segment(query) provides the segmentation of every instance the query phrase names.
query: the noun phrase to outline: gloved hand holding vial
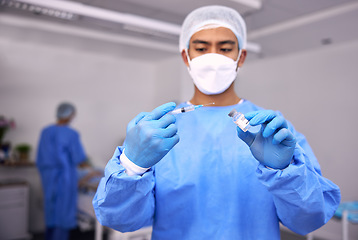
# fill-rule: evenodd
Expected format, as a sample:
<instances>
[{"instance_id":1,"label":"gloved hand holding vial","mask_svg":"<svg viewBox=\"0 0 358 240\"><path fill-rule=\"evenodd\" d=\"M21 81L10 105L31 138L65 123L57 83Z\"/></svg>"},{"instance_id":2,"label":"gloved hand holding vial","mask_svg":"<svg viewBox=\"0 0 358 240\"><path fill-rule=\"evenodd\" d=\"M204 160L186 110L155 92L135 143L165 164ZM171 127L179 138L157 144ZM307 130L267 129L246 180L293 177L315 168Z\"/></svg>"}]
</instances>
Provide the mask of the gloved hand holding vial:
<instances>
[{"instance_id":1,"label":"gloved hand holding vial","mask_svg":"<svg viewBox=\"0 0 358 240\"><path fill-rule=\"evenodd\" d=\"M249 146L252 153L255 158L264 165L270 168L277 169L283 169L287 167L292 160L296 144L296 139L288 127L287 121L279 114L271 110L262 110L251 112L244 114L240 113L233 109L229 114L229 116L233 117L233 121L238 125L237 132L238 136ZM252 126L257 126L261 125L260 131L254 132L246 131Z\"/></svg>"}]
</instances>

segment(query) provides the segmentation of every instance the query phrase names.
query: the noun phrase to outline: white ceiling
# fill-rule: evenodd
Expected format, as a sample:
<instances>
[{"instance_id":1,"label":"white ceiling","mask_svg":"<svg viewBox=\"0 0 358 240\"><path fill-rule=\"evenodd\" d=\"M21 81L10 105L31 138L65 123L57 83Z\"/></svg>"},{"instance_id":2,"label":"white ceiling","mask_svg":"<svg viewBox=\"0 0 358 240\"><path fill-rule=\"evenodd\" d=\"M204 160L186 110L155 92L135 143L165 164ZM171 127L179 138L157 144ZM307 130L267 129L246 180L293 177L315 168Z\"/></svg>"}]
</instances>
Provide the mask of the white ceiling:
<instances>
[{"instance_id":1,"label":"white ceiling","mask_svg":"<svg viewBox=\"0 0 358 240\"><path fill-rule=\"evenodd\" d=\"M248 29L252 30L260 28L280 22L285 21L308 14L320 11L329 8L339 6L343 4L358 1L352 0L255 0L262 2L262 7L259 9L254 9L239 3L232 0L145 0L77 0L75 1L90 5L121 12L131 13L151 18L170 22L172 23L181 24L187 14L197 7L208 5L222 5L234 8L242 14L248 23ZM254 0L246 0L249 2Z\"/></svg>"},{"instance_id":2,"label":"white ceiling","mask_svg":"<svg viewBox=\"0 0 358 240\"><path fill-rule=\"evenodd\" d=\"M251 54L251 58L275 56L299 51L303 51L329 44L335 44L358 39L358 0L352 0L77 0L70 2L74 2L122 13L127 13L160 21L180 26L186 15L195 8L206 5L217 4L228 6L233 8L240 12L246 21L248 31L249 41L260 44L262 50L260 54ZM133 39L140 39L139 46L143 40L168 46L174 50L178 43L178 35L154 35L150 33L126 28L125 25L84 16L78 16L73 20L64 20L16 9L8 6L9 0L0 0L1 4L0 13L4 13L26 17L36 21L57 22L68 28L74 27L85 29L92 29L107 34L129 37L133 43ZM261 3L260 9L235 2L237 1L256 3ZM133 46L136 44L128 44Z\"/></svg>"}]
</instances>

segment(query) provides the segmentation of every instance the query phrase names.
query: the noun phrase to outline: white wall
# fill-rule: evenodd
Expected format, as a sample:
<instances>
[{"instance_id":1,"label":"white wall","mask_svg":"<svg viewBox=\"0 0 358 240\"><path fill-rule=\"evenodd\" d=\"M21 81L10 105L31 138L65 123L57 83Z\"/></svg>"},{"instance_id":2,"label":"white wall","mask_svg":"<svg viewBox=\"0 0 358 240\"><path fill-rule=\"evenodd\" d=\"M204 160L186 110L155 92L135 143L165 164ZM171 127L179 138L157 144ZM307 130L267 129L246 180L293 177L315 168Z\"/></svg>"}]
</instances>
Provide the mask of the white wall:
<instances>
[{"instance_id":1,"label":"white wall","mask_svg":"<svg viewBox=\"0 0 358 240\"><path fill-rule=\"evenodd\" d=\"M320 163L323 175L341 187L342 201L358 200L358 192L357 188L358 178L356 171L358 167L358 161L355 159L356 155L358 130L355 125L355 121L358 117L357 107L358 99L357 91L358 87L358 70L357 66L358 60L358 41L337 45L330 45L297 54L273 58L268 58L245 63L240 73L236 86L239 95L263 107L281 111L287 119L293 123L297 130L301 132L306 136ZM339 221L333 220L315 234L330 239L340 239L341 226ZM358 230L356 226L350 227L351 239L358 239Z\"/></svg>"},{"instance_id":2,"label":"white wall","mask_svg":"<svg viewBox=\"0 0 358 240\"><path fill-rule=\"evenodd\" d=\"M181 68L182 62L178 52L177 54L174 53L172 58L168 58L161 60L155 62L155 72L156 70L155 79L156 84L155 88L154 105L158 106L166 102L172 101L178 103L182 102L184 99L180 96L181 88Z\"/></svg>"}]
</instances>

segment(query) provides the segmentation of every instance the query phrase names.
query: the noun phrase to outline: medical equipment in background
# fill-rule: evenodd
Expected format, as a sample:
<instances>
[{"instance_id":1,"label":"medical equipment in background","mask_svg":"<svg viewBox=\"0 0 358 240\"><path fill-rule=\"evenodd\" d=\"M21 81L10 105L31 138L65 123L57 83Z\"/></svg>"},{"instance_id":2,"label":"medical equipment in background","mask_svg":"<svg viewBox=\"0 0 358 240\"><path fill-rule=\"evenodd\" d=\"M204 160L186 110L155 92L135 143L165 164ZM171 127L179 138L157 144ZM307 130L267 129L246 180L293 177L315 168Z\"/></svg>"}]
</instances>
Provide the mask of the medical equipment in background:
<instances>
[{"instance_id":1,"label":"medical equipment in background","mask_svg":"<svg viewBox=\"0 0 358 240\"><path fill-rule=\"evenodd\" d=\"M94 239L97 240L102 240L103 238L104 227L100 224L95 215L94 210L92 204L92 200L94 196L95 192L90 192L86 193L82 192L79 192L78 197L78 214L79 226L81 230L82 223L80 223L81 219L85 218L86 217L82 215L85 214L93 219L94 223L94 229L95 235Z\"/></svg>"},{"instance_id":2,"label":"medical equipment in background","mask_svg":"<svg viewBox=\"0 0 358 240\"><path fill-rule=\"evenodd\" d=\"M349 223L356 224L358 224L358 201L349 201L347 202L341 202L339 206L334 215L335 218L340 219L341 219L342 223L342 239L345 240L349 240L349 233L348 229Z\"/></svg>"},{"instance_id":3,"label":"medical equipment in background","mask_svg":"<svg viewBox=\"0 0 358 240\"><path fill-rule=\"evenodd\" d=\"M238 113L236 109L234 109L227 115L233 118L232 119L237 126L243 131L245 132L250 128L249 121L243 116L245 115L239 112Z\"/></svg>"},{"instance_id":4,"label":"medical equipment in background","mask_svg":"<svg viewBox=\"0 0 358 240\"><path fill-rule=\"evenodd\" d=\"M85 231L89 230L94 226L95 236L94 240L102 240L105 229L99 222L97 219L93 208L92 201L96 191L99 183L101 179L104 175L104 170L91 167L83 167L81 168L77 168L77 172L79 181L78 182L78 196L77 205L78 211L77 215L78 225L81 230Z\"/></svg>"},{"instance_id":5,"label":"medical equipment in background","mask_svg":"<svg viewBox=\"0 0 358 240\"><path fill-rule=\"evenodd\" d=\"M108 238L108 240L151 240L152 231L152 227L150 226L146 227L144 227L140 229L133 232L128 232L122 233L118 231L111 229L109 229Z\"/></svg>"},{"instance_id":6,"label":"medical equipment in background","mask_svg":"<svg viewBox=\"0 0 358 240\"><path fill-rule=\"evenodd\" d=\"M214 101L213 103L211 103L200 105L191 105L189 106L176 109L168 113L173 114L178 114L186 112L189 112L205 106L212 105L216 104L215 103Z\"/></svg>"},{"instance_id":7,"label":"medical equipment in background","mask_svg":"<svg viewBox=\"0 0 358 240\"><path fill-rule=\"evenodd\" d=\"M15 239L30 239L33 237L28 233L29 227L29 207L30 187L28 183L21 180L11 179L6 180L4 179L0 181L0 239L4 240Z\"/></svg>"},{"instance_id":8,"label":"medical equipment in background","mask_svg":"<svg viewBox=\"0 0 358 240\"><path fill-rule=\"evenodd\" d=\"M107 238L110 240L151 240L152 227L144 227L138 230L132 232L122 233L115 230L103 227L98 221L93 208L92 201L97 189L98 185L100 181L103 176L103 170L95 168L88 168L77 168L77 172L79 177L78 200L78 211L77 216L79 228L83 231L88 231L94 227L95 235L94 240L101 240L105 239L104 235L107 234ZM1 237L1 231L0 234Z\"/></svg>"}]
</instances>

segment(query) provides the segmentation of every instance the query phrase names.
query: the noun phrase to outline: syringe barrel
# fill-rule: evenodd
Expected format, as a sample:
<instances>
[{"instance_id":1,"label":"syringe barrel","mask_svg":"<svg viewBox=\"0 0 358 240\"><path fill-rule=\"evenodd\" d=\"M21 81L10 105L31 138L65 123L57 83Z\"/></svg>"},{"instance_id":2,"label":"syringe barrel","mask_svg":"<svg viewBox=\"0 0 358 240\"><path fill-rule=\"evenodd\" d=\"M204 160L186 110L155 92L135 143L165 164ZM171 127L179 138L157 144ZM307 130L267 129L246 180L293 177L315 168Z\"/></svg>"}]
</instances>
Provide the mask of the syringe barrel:
<instances>
[{"instance_id":1,"label":"syringe barrel","mask_svg":"<svg viewBox=\"0 0 358 240\"><path fill-rule=\"evenodd\" d=\"M196 109L196 106L194 105L189 105L191 106L184 107L184 109L185 111L183 112L187 112L192 111Z\"/></svg>"}]
</instances>

